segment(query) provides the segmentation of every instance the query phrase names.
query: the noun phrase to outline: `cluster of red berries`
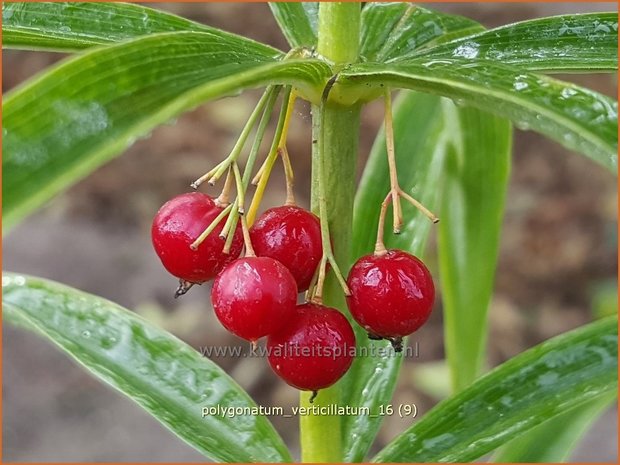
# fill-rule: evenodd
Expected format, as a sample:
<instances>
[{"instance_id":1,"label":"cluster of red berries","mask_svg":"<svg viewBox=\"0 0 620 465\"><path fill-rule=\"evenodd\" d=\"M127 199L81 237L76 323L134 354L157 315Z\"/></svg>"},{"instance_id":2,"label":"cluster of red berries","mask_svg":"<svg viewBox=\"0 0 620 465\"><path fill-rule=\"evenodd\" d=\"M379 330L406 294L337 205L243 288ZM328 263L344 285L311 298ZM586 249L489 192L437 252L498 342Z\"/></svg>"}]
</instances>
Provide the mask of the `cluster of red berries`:
<instances>
[{"instance_id":1,"label":"cluster of red berries","mask_svg":"<svg viewBox=\"0 0 620 465\"><path fill-rule=\"evenodd\" d=\"M191 247L195 240L223 210L211 196L196 192L174 197L159 210L152 224L152 239L154 247L165 268L185 284L199 284L214 279L211 298L215 314L224 327L234 334L255 344L258 339L266 336L268 360L273 370L289 384L299 389L314 391L330 386L343 376L352 363L355 340L353 329L344 315L335 309L314 303L297 304L298 293L308 290L323 253L319 220L313 213L296 206L283 206L267 210L248 231L254 253L239 259L244 243L241 227L237 225L228 254L223 252L225 241L220 235L224 221L220 222L198 247ZM384 253L365 256L359 259L350 271L347 283L352 294L346 298L352 316L373 338L390 340L399 351L402 338L418 329L429 318L434 298L434 287L431 275L420 260L402 251L391 250Z\"/></svg>"},{"instance_id":2,"label":"cluster of red berries","mask_svg":"<svg viewBox=\"0 0 620 465\"><path fill-rule=\"evenodd\" d=\"M274 371L288 383L299 389L315 391L332 385L347 371L352 362L351 348L355 346L355 337L352 327L343 314L332 308L315 304L296 305L298 293L308 290L322 255L320 220L310 212L295 206L284 206L267 210L249 231L255 255L239 258L243 245L242 230L237 226L229 253L223 253L224 239L218 236L223 227L219 226L194 250L189 246L223 210L209 195L195 192L181 195L167 202L157 213L152 226L153 245L165 268L180 280L196 284L214 279L211 298L216 316L225 328L234 334L253 343L263 337L267 336L268 360ZM325 357L324 354L337 354L337 357Z\"/></svg>"}]
</instances>

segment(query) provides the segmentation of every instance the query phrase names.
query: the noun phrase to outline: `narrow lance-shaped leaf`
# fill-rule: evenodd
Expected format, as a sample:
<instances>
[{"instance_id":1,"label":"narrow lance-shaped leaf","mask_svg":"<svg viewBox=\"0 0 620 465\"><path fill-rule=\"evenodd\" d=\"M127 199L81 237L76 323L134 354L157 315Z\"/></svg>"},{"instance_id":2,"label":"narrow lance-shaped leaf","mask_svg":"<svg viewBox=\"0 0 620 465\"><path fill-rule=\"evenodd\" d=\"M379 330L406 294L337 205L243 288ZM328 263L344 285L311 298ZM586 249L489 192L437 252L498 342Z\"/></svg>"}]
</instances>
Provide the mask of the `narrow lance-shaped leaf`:
<instances>
[{"instance_id":1,"label":"narrow lance-shaped leaf","mask_svg":"<svg viewBox=\"0 0 620 465\"><path fill-rule=\"evenodd\" d=\"M317 36L318 24L318 2L270 2L269 6L276 21L291 47L298 47L302 46L310 48L315 46L318 40Z\"/></svg>"},{"instance_id":2,"label":"narrow lance-shaped leaf","mask_svg":"<svg viewBox=\"0 0 620 465\"><path fill-rule=\"evenodd\" d=\"M545 421L564 413L567 409L577 407L600 396L617 390L618 322L617 317L611 317L579 328L551 339L520 354L496 368L456 395L440 403L391 443L373 459L377 462L467 462L476 459Z\"/></svg>"},{"instance_id":3,"label":"narrow lance-shaped leaf","mask_svg":"<svg viewBox=\"0 0 620 465\"><path fill-rule=\"evenodd\" d=\"M617 392L612 392L590 401L576 408L571 409L517 437L503 446L494 454L493 461L500 463L557 463L567 461L582 438L596 421L617 400ZM608 315L617 315L617 310Z\"/></svg>"},{"instance_id":4,"label":"narrow lance-shaped leaf","mask_svg":"<svg viewBox=\"0 0 620 465\"><path fill-rule=\"evenodd\" d=\"M536 19L503 26L443 44L423 51L402 54L393 61L422 56L431 59L441 59L462 58L476 60L490 60L515 65L524 70L550 72L573 72L616 71L618 67L618 13L592 13L577 15L566 15Z\"/></svg>"},{"instance_id":5,"label":"narrow lance-shaped leaf","mask_svg":"<svg viewBox=\"0 0 620 465\"><path fill-rule=\"evenodd\" d=\"M617 102L599 93L545 76L529 73L510 66L488 61L479 61L463 59L415 59L389 64L370 63L354 65L340 73L338 83L343 87L338 95L345 101L344 94L352 87L355 91L350 94L357 98L367 95L385 85L392 87L402 87L437 94L451 98L459 104L469 105L514 121L519 128L535 130L557 141L569 149L582 153L615 173L617 165Z\"/></svg>"},{"instance_id":6,"label":"narrow lance-shaped leaf","mask_svg":"<svg viewBox=\"0 0 620 465\"><path fill-rule=\"evenodd\" d=\"M13 321L38 333L55 344L97 377L129 397L182 439L202 453L216 460L232 462L284 462L292 460L281 439L265 416L257 414L258 408L249 396L220 368L188 345L129 311L109 301L47 280L9 273L5 273L2 280L3 294L3 316L8 321ZM248 414L230 416L222 415L202 415L203 407L218 406L247 409Z\"/></svg>"},{"instance_id":7,"label":"narrow lance-shaped leaf","mask_svg":"<svg viewBox=\"0 0 620 465\"><path fill-rule=\"evenodd\" d=\"M194 22L166 12L141 5L124 3L80 2L2 2L3 21L2 28L3 36L2 44L4 48L72 52L99 45L112 43L157 33L184 31L194 31L214 34L218 36L239 37L211 27ZM272 54L278 53L275 49L271 49ZM266 51L270 47L262 46ZM251 42L248 38L243 41Z\"/></svg>"},{"instance_id":8,"label":"narrow lance-shaped leaf","mask_svg":"<svg viewBox=\"0 0 620 465\"><path fill-rule=\"evenodd\" d=\"M276 82L296 85L309 93L319 91L330 72L328 66L316 60L300 60L278 61L269 47L241 39L194 32L180 32L154 35L115 45L90 51L63 63L26 83L6 97L3 107L3 226L8 227L58 193L125 149L137 138L147 135L157 126L209 99L234 93L242 89Z\"/></svg>"},{"instance_id":9,"label":"narrow lance-shaped leaf","mask_svg":"<svg viewBox=\"0 0 620 465\"><path fill-rule=\"evenodd\" d=\"M494 463L558 463L567 461L579 441L589 428L600 416L606 410L612 405L617 398L617 393L611 392L588 402L576 408L567 411L519 436L502 447L493 458Z\"/></svg>"},{"instance_id":10,"label":"narrow lance-shaped leaf","mask_svg":"<svg viewBox=\"0 0 620 465\"><path fill-rule=\"evenodd\" d=\"M450 139L440 97L404 91L394 104L394 123L396 155L401 187L429 207L434 209L438 194L437 184L440 179L445 153ZM385 357L373 356L357 357L342 383L342 402L346 405L368 408L375 417L364 415L343 417L344 461L362 461L370 448L383 419L378 413L380 407L390 403L402 361L402 355L395 356L385 341L371 341L363 330L356 324L356 336L360 352L365 351L370 355L372 348L385 351ZM352 255L356 258L373 251L376 235L380 205L389 190L389 178L384 133L380 132L376 140L365 168L356 197L353 228ZM392 248L401 248L419 256L423 254L424 247L432 224L425 216L403 201L404 226L400 236L392 235L389 225L386 229L386 246Z\"/></svg>"},{"instance_id":11,"label":"narrow lance-shaped leaf","mask_svg":"<svg viewBox=\"0 0 620 465\"><path fill-rule=\"evenodd\" d=\"M512 142L511 124L506 120L470 107L460 108L450 104L452 110L451 131L454 137L455 147L447 158L441 181L442 198L441 202L438 245L440 265L440 277L444 314L444 326L446 355L451 371L452 385L455 392L472 383L479 373L484 359L487 336L487 313L493 287L509 173Z\"/></svg>"},{"instance_id":12,"label":"narrow lance-shaped leaf","mask_svg":"<svg viewBox=\"0 0 620 465\"><path fill-rule=\"evenodd\" d=\"M408 55L417 50L450 40L454 38L472 34L483 29L478 23L468 18L443 13L431 10L409 3L389 3L371 2L366 4L362 12L361 46L360 55L364 61L382 62Z\"/></svg>"}]
</instances>

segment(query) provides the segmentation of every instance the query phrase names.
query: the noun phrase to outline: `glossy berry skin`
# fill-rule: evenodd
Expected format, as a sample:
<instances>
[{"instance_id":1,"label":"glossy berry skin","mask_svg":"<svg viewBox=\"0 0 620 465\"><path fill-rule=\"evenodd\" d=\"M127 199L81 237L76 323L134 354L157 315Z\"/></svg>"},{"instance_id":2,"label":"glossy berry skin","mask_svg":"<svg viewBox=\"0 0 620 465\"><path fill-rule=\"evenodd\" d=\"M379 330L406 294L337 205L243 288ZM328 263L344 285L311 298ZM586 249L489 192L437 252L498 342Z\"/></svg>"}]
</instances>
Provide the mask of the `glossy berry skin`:
<instances>
[{"instance_id":1,"label":"glossy berry skin","mask_svg":"<svg viewBox=\"0 0 620 465\"><path fill-rule=\"evenodd\" d=\"M268 360L274 372L292 386L299 389L315 391L332 385L346 373L352 363L355 344L355 337L352 327L344 315L335 309L315 304L307 303L296 307L294 315L282 330L269 336L267 340Z\"/></svg>"},{"instance_id":2,"label":"glossy berry skin","mask_svg":"<svg viewBox=\"0 0 620 465\"><path fill-rule=\"evenodd\" d=\"M274 259L266 257L245 257L232 262L216 277L212 288L211 299L217 317L224 327L235 335L252 342L262 337L276 332L293 316L296 304L297 290L295 280L286 267Z\"/></svg>"},{"instance_id":3,"label":"glossy berry skin","mask_svg":"<svg viewBox=\"0 0 620 465\"><path fill-rule=\"evenodd\" d=\"M155 250L165 268L173 275L183 280L193 283L201 283L212 279L229 263L238 257L243 247L243 240L240 225L237 225L229 255L222 252L225 241L218 236L224 225L226 218L221 221L214 230L200 245L195 251L190 248L195 239L205 230L222 210L208 194L193 192L183 194L173 198L162 206L154 218L151 230L152 242Z\"/></svg>"},{"instance_id":4,"label":"glossy berry skin","mask_svg":"<svg viewBox=\"0 0 620 465\"><path fill-rule=\"evenodd\" d=\"M256 255L270 257L279 261L289 269L295 278L300 293L308 290L314 273L322 257L322 244L319 217L304 209L296 206L280 206L266 211L251 228L250 235Z\"/></svg>"},{"instance_id":5,"label":"glossy berry skin","mask_svg":"<svg viewBox=\"0 0 620 465\"><path fill-rule=\"evenodd\" d=\"M349 274L347 283L352 295L347 298L347 304L354 319L372 335L387 338L401 337L411 334L423 325L429 317L433 307L435 292L432 276L421 260L405 252L398 250L389 250L385 255L369 255L361 257L353 266Z\"/></svg>"}]
</instances>

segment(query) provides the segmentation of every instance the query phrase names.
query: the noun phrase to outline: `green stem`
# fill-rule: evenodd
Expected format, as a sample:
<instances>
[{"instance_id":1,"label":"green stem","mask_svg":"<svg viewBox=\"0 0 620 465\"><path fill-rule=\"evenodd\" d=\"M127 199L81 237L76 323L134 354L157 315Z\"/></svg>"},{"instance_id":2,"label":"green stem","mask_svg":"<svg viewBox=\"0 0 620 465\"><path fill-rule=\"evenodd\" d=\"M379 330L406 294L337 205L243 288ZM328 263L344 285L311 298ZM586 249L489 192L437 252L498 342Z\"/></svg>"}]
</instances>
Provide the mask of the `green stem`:
<instances>
[{"instance_id":1,"label":"green stem","mask_svg":"<svg viewBox=\"0 0 620 465\"><path fill-rule=\"evenodd\" d=\"M319 212L319 171L324 175L322 180L327 206L327 218L320 218L328 221L336 261L343 272L347 272L350 265L350 245L357 160L360 109L358 105L347 107L327 103L323 111L317 106L313 106L312 211ZM336 72L343 64L358 61L360 3L319 3L319 32L318 53L335 63ZM318 463L341 462L343 457L341 431L341 418L337 416L315 415L301 415L300 420L302 461ZM310 392L301 392L300 407L319 407L340 403L340 384L320 390L313 404L309 404ZM343 291L332 272L326 279L323 295L324 304L347 311ZM320 171L319 162L324 163ZM321 118L324 126L320 128ZM321 146L324 153L319 154Z\"/></svg>"},{"instance_id":2,"label":"green stem","mask_svg":"<svg viewBox=\"0 0 620 465\"><path fill-rule=\"evenodd\" d=\"M337 68L336 71L343 65L356 62L359 54L360 24L361 12L360 3L350 2L326 2L320 4L319 13L319 23L317 52L335 64Z\"/></svg>"}]
</instances>

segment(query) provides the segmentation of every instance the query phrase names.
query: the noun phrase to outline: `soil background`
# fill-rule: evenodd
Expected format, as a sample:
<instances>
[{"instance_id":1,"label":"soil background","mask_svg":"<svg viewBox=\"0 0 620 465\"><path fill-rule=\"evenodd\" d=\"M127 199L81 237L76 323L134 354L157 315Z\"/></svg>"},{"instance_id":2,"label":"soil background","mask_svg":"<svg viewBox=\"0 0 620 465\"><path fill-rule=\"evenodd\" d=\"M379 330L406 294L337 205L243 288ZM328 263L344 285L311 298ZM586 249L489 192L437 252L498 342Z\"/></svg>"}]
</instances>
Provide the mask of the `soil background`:
<instances>
[{"instance_id":1,"label":"soil background","mask_svg":"<svg viewBox=\"0 0 620 465\"><path fill-rule=\"evenodd\" d=\"M211 312L208 286L199 287L175 302L171 297L176 284L160 264L151 248L149 227L156 210L168 199L189 189L187 185L228 153L259 94L250 91L239 97L218 100L205 105L154 131L149 139L138 141L122 156L104 166L23 222L3 242L4 268L50 278L108 298L158 323L195 347L203 345L238 345L240 341L224 331ZM597 313L615 311L617 288L617 180L597 165L534 133L515 130L513 164L496 283L490 314L489 366L494 366L541 341L592 320ZM133 461L205 461L201 455L183 443L133 403L95 379L53 347L34 335L3 325L3 460L8 462ZM430 323L413 338L421 355L405 362L393 403L416 403L422 415L441 397L443 345L441 311L437 308ZM286 49L286 44L266 4L188 4L160 3L151 5ZM551 14L616 10L616 3L487 4L471 3L424 5L436 9L469 16L490 27ZM299 394L275 377L266 364L254 359L215 359L262 405L293 406ZM615 405L598 420L572 456L572 461L617 462L617 414ZM309 205L310 125L308 108L300 103L288 138L297 180L297 198L302 207ZM61 54L7 51L3 55L3 93L62 58ZM360 172L382 118L382 107L374 102L364 109L360 151ZM558 76L610 95L616 95L615 74ZM386 419L373 450L379 449L406 427L411 420ZM276 427L297 455L298 420L274 417ZM264 208L284 201L284 179L278 167L272 180Z\"/></svg>"}]
</instances>

